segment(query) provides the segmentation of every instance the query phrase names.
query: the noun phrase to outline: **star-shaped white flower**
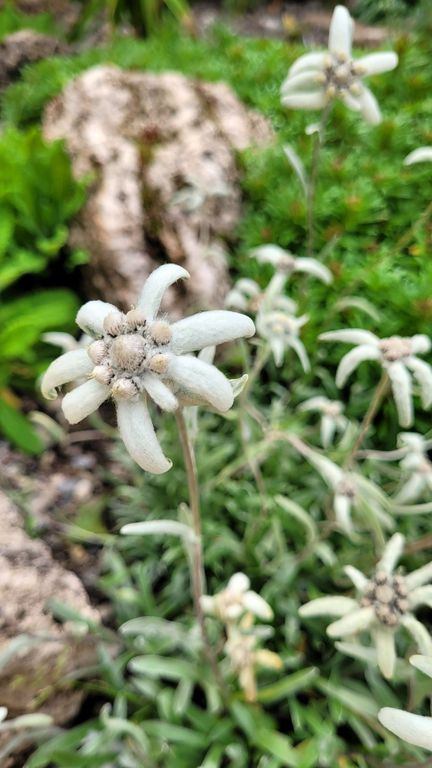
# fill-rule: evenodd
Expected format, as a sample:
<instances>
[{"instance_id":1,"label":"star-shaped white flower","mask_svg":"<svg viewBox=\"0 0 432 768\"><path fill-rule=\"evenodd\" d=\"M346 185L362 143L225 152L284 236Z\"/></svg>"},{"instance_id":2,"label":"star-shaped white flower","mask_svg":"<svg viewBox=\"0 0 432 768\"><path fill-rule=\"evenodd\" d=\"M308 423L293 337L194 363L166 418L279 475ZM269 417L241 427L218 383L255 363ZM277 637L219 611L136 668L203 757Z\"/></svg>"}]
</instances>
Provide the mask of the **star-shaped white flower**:
<instances>
[{"instance_id":1,"label":"star-shaped white flower","mask_svg":"<svg viewBox=\"0 0 432 768\"><path fill-rule=\"evenodd\" d=\"M421 653L432 656L432 639L424 625L415 618L413 611L420 605L432 606L432 585L423 586L432 579L432 562L404 576L394 573L394 569L403 551L405 538L397 532L390 539L371 579L352 566L346 566L344 570L355 586L359 595L357 599L345 597L332 596L315 599L300 607L300 616L305 617L328 615L339 618L328 626L327 633L332 639L355 635L364 631L369 631L376 646L378 666L385 678L392 678L396 661L395 636L401 625L409 632Z\"/></svg>"},{"instance_id":2,"label":"star-shaped white flower","mask_svg":"<svg viewBox=\"0 0 432 768\"><path fill-rule=\"evenodd\" d=\"M398 441L405 455L400 462L400 466L402 473L403 483L394 499L397 504L410 504L417 501L426 494L432 495L432 463L428 457L428 450L432 447L432 442L427 440L421 434L410 432L400 433Z\"/></svg>"},{"instance_id":3,"label":"star-shaped white flower","mask_svg":"<svg viewBox=\"0 0 432 768\"><path fill-rule=\"evenodd\" d=\"M265 620L270 620L273 616L273 611L266 601L259 595L250 589L250 580L244 573L238 572L231 577L225 589L219 592L215 596L204 595L201 601L203 610L208 614L215 616L225 623L230 623L234 621L238 621L245 613L249 613L258 618Z\"/></svg>"},{"instance_id":4,"label":"star-shaped white flower","mask_svg":"<svg viewBox=\"0 0 432 768\"><path fill-rule=\"evenodd\" d=\"M371 332L359 329L346 329L324 333L319 338L324 341L339 341L356 345L356 348L347 353L340 361L336 376L336 383L338 387L343 387L348 378L361 362L368 360L373 360L379 362L389 377L398 414L400 426L409 427L413 421L412 390L412 373L419 386L421 399L423 407L427 410L432 404L432 369L430 365L418 358L417 354L426 354L430 349L431 345L429 337L420 334L408 337L393 336L381 339Z\"/></svg>"},{"instance_id":5,"label":"star-shaped white flower","mask_svg":"<svg viewBox=\"0 0 432 768\"><path fill-rule=\"evenodd\" d=\"M300 57L291 67L287 77L281 86L281 98L283 106L296 109L322 109L333 100L339 98L352 110L360 112L366 121L376 125L381 119L380 109L374 95L362 82L362 78L392 70L397 66L398 58L394 52L382 52L369 54L354 61L352 54L352 42L354 23L348 11L344 6L337 5L332 16L329 34L328 51L308 53Z\"/></svg>"},{"instance_id":6,"label":"star-shaped white flower","mask_svg":"<svg viewBox=\"0 0 432 768\"><path fill-rule=\"evenodd\" d=\"M238 313L218 310L199 313L171 324L158 314L163 294L167 288L179 279L189 277L188 271L179 266L167 263L155 270L146 281L135 308L124 314L111 304L100 301L89 301L79 310L76 321L80 328L95 340L85 349L77 349L64 354L50 365L42 380L42 393L49 398L55 397L57 387L84 377L89 379L63 397L62 407L66 418L72 425L87 417L112 395L115 402L120 434L130 455L145 470L158 474L169 470L172 464L164 455L157 439L147 406L148 396L164 411L174 411L181 405L204 404L222 412L228 410L233 402L233 389L227 378L214 366L190 354L204 348L254 334L254 323L249 317Z\"/></svg>"},{"instance_id":7,"label":"star-shaped white flower","mask_svg":"<svg viewBox=\"0 0 432 768\"><path fill-rule=\"evenodd\" d=\"M394 708L388 707L383 707L378 714L378 718L381 724L397 736L411 744L432 751L432 718L418 715ZM432 679L432 657L423 655L415 655L410 658L410 663L416 668Z\"/></svg>"},{"instance_id":8,"label":"star-shaped white flower","mask_svg":"<svg viewBox=\"0 0 432 768\"><path fill-rule=\"evenodd\" d=\"M331 444L337 432L344 432L348 425L348 419L343 415L344 407L342 401L331 400L323 396L317 396L308 399L300 404L299 410L317 412L321 415L320 429L321 441L323 447L328 448Z\"/></svg>"},{"instance_id":9,"label":"star-shaped white flower","mask_svg":"<svg viewBox=\"0 0 432 768\"><path fill-rule=\"evenodd\" d=\"M333 493L333 508L337 524L344 533L351 535L354 531L352 516L354 511L368 521L371 513L380 525L388 529L393 526L393 522L387 512L390 508L390 501L376 484L356 472L344 470L328 458L313 450L306 443L291 435L290 442L317 470Z\"/></svg>"},{"instance_id":10,"label":"star-shaped white flower","mask_svg":"<svg viewBox=\"0 0 432 768\"><path fill-rule=\"evenodd\" d=\"M322 264L317 259L306 257L299 257L294 255L290 252L274 244L267 244L254 248L249 254L261 263L269 263L288 278L294 273L304 273L312 275L326 284L330 284L333 279L331 272Z\"/></svg>"}]
</instances>

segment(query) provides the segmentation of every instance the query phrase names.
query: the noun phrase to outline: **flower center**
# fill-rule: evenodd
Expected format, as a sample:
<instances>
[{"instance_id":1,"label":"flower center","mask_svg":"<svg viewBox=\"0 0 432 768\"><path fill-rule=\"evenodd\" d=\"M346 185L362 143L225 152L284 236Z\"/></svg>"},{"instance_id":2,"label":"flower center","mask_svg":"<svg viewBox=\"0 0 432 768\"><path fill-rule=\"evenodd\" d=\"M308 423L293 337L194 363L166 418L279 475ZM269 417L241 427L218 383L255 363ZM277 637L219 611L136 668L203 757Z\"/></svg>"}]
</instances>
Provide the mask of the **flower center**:
<instances>
[{"instance_id":1,"label":"flower center","mask_svg":"<svg viewBox=\"0 0 432 768\"><path fill-rule=\"evenodd\" d=\"M135 398L143 389L143 377L146 372L161 374L165 372L168 361L164 348L170 342L172 334L169 324L161 319L149 323L140 309L134 309L126 314L119 312L112 312L104 319L104 333L102 338L89 345L88 353L95 366L91 374L92 378L110 387L112 393L115 397L125 399Z\"/></svg>"},{"instance_id":2,"label":"flower center","mask_svg":"<svg viewBox=\"0 0 432 768\"><path fill-rule=\"evenodd\" d=\"M411 347L410 340L408 339L397 336L393 336L386 339L382 339L380 343L380 349L385 361L390 362L394 362L407 357L411 354Z\"/></svg>"},{"instance_id":3,"label":"flower center","mask_svg":"<svg viewBox=\"0 0 432 768\"><path fill-rule=\"evenodd\" d=\"M373 606L376 617L380 623L389 626L395 626L399 624L401 617L409 610L409 605L407 597L408 593L404 577L398 575L394 576L381 572L377 572L373 578L368 582L364 595L361 601L362 607Z\"/></svg>"},{"instance_id":4,"label":"flower center","mask_svg":"<svg viewBox=\"0 0 432 768\"><path fill-rule=\"evenodd\" d=\"M323 84L327 94L331 99L348 91L355 96L361 94L361 86L359 78L361 74L361 68L351 59L342 53L334 54L329 54L324 70L323 77L324 79Z\"/></svg>"},{"instance_id":5,"label":"flower center","mask_svg":"<svg viewBox=\"0 0 432 768\"><path fill-rule=\"evenodd\" d=\"M342 479L338 484L336 488L336 495L343 495L351 499L355 498L357 493L355 485L351 481L347 479Z\"/></svg>"}]
</instances>

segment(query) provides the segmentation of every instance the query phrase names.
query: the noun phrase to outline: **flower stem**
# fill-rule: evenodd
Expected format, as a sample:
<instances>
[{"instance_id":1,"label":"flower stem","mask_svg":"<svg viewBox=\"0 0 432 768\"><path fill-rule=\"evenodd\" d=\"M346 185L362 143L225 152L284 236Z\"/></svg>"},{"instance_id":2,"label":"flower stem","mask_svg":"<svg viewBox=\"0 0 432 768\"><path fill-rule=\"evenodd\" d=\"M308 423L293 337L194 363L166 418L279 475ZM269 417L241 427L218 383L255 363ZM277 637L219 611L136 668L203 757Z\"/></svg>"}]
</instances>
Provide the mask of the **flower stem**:
<instances>
[{"instance_id":1,"label":"flower stem","mask_svg":"<svg viewBox=\"0 0 432 768\"><path fill-rule=\"evenodd\" d=\"M387 391L389 383L389 378L387 372L384 370L373 397L370 402L368 409L361 424L359 433L345 464L347 466L351 465L359 448L361 447L379 408Z\"/></svg>"},{"instance_id":2,"label":"flower stem","mask_svg":"<svg viewBox=\"0 0 432 768\"><path fill-rule=\"evenodd\" d=\"M307 253L308 257L314 256L315 212L315 206L316 190L320 160L321 156L321 150L324 143L324 134L332 104L330 101L322 112L318 130L315 136L315 141L313 149L311 169L310 175L307 187Z\"/></svg>"},{"instance_id":3,"label":"flower stem","mask_svg":"<svg viewBox=\"0 0 432 768\"><path fill-rule=\"evenodd\" d=\"M202 541L199 484L194 450L182 409L177 409L176 418L186 471L189 495L189 503L192 516L192 525L194 536L190 561L191 565L191 582L194 607L206 656L212 668L216 680L221 687L221 681L216 659L207 632L201 598L204 594L205 582Z\"/></svg>"}]
</instances>

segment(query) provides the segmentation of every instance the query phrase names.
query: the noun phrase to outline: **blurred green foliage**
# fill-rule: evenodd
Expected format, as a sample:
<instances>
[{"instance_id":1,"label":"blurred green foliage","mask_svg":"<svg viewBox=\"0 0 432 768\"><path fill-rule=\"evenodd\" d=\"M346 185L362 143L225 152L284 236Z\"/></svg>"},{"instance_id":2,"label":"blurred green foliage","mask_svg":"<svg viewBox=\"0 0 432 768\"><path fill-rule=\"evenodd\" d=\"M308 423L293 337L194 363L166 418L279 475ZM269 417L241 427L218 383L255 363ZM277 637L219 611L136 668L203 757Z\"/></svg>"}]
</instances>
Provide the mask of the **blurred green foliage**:
<instances>
[{"instance_id":1,"label":"blurred green foliage","mask_svg":"<svg viewBox=\"0 0 432 768\"><path fill-rule=\"evenodd\" d=\"M78 302L74 293L65 287L68 283L68 274L83 254L68 252L65 248L68 235L68 221L82 205L85 194L85 184L79 184L73 179L69 160L61 142L45 143L38 128L33 128L23 131L8 126L0 138L0 431L24 450L36 453L41 447L33 429L17 410L20 405L12 392L33 391L35 378L49 359L37 346L41 334L48 329L71 328Z\"/></svg>"},{"instance_id":2,"label":"blurred green foliage","mask_svg":"<svg viewBox=\"0 0 432 768\"><path fill-rule=\"evenodd\" d=\"M0 10L0 41L6 36L25 28L49 35L58 36L62 36L62 31L52 15L48 13L27 14L20 11L12 0L8 0L3 4Z\"/></svg>"}]
</instances>

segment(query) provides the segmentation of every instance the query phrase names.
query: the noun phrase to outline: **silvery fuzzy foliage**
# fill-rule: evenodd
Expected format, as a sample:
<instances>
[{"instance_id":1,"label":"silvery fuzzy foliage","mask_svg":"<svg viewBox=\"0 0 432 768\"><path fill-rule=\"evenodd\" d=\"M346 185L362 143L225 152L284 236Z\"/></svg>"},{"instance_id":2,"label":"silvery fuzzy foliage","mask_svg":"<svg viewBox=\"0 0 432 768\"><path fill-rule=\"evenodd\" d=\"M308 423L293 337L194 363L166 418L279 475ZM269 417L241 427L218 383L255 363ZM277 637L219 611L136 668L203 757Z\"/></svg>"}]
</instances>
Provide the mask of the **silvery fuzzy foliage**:
<instances>
[{"instance_id":1,"label":"silvery fuzzy foliage","mask_svg":"<svg viewBox=\"0 0 432 768\"><path fill-rule=\"evenodd\" d=\"M298 410L315 412L319 413L321 417L320 424L320 435L323 448L329 448L332 443L337 432L343 432L347 429L349 422L343 413L345 407L341 401L331 400L323 396L315 396L301 403Z\"/></svg>"},{"instance_id":2,"label":"silvery fuzzy foliage","mask_svg":"<svg viewBox=\"0 0 432 768\"><path fill-rule=\"evenodd\" d=\"M397 494L393 499L399 504L409 504L415 502L421 498L426 494L432 495L432 463L428 457L428 451L432 446L432 442L425 439L421 434L410 432L400 433L398 440L399 444L404 455L400 462L400 466L402 479L402 484Z\"/></svg>"},{"instance_id":3,"label":"silvery fuzzy foliage","mask_svg":"<svg viewBox=\"0 0 432 768\"><path fill-rule=\"evenodd\" d=\"M270 620L273 616L273 611L266 601L259 595L250 588L250 580L244 573L238 572L231 577L225 589L222 590L213 596L205 595L201 599L203 609L207 614L215 616L225 623L230 623L234 621L238 621L245 613L249 613L258 618L265 620Z\"/></svg>"},{"instance_id":4,"label":"silvery fuzzy foliage","mask_svg":"<svg viewBox=\"0 0 432 768\"><path fill-rule=\"evenodd\" d=\"M348 11L344 6L338 5L335 9L331 21L329 33L328 50L324 52L314 52L303 55L291 66L287 77L281 87L281 101L285 107L297 109L322 109L336 99L341 99L347 107L362 114L367 123L376 124L381 121L381 113L375 97L362 81L364 77L393 70L397 66L398 58L394 52L371 53L354 61L352 54L352 43L354 23Z\"/></svg>"},{"instance_id":5,"label":"silvery fuzzy foliage","mask_svg":"<svg viewBox=\"0 0 432 768\"><path fill-rule=\"evenodd\" d=\"M418 715L394 708L390 707L384 707L379 711L378 716L379 720L386 728L399 737L409 743L423 748L432 751L432 718ZM428 676L432 678L432 657L423 655L415 655L410 658L410 664Z\"/></svg>"},{"instance_id":6,"label":"silvery fuzzy foliage","mask_svg":"<svg viewBox=\"0 0 432 768\"><path fill-rule=\"evenodd\" d=\"M400 426L409 427L413 421L412 388L412 373L418 384L423 408L428 409L432 404L432 367L416 355L426 353L430 350L431 344L428 337L420 334L408 337L393 336L381 339L371 332L359 329L344 329L325 333L320 336L321 340L330 342L339 341L357 346L345 355L339 364L336 376L336 383L337 387L343 387L348 378L362 361L377 361L388 374L398 414Z\"/></svg>"},{"instance_id":7,"label":"silvery fuzzy foliage","mask_svg":"<svg viewBox=\"0 0 432 768\"><path fill-rule=\"evenodd\" d=\"M147 405L149 397L164 411L175 411L179 406L203 404L222 412L231 408L234 398L233 389L227 378L214 366L190 354L204 348L254 334L255 330L253 320L239 313L219 310L199 313L171 324L158 315L164 291L177 280L189 277L188 271L179 266L167 263L155 270L146 281L135 307L125 314L112 305L101 301L90 301L79 310L76 321L80 328L95 340L85 349L75 349L64 354L50 365L42 380L42 393L49 398L56 397L56 387L84 377L88 378L85 382L64 396L62 406L66 419L73 425L88 416L111 396L115 401L120 434L130 455L143 469L157 474L165 472L171 467L171 462L164 456L155 433Z\"/></svg>"},{"instance_id":8,"label":"silvery fuzzy foliage","mask_svg":"<svg viewBox=\"0 0 432 768\"><path fill-rule=\"evenodd\" d=\"M288 279L293 273L301 273L311 275L327 285L331 283L333 279L332 275L328 268L323 265L316 259L309 257L299 257L284 249L274 244L267 244L255 248L250 251L250 255L260 263L268 263L275 267L275 269Z\"/></svg>"},{"instance_id":9,"label":"silvery fuzzy foliage","mask_svg":"<svg viewBox=\"0 0 432 768\"><path fill-rule=\"evenodd\" d=\"M373 575L370 579L351 565L345 567L345 572L353 583L358 593L358 598L335 596L322 597L311 601L300 608L301 617L334 616L338 619L327 627L327 634L332 638L339 638L356 635L367 630L371 635L376 648L378 665L385 678L393 677L396 660L395 635L401 626L409 632L421 653L432 656L432 639L424 625L417 620L412 612L420 605L432 605L432 585L423 586L432 579L432 562L404 576L394 573L395 567L403 551L405 540L401 533L396 533L389 540Z\"/></svg>"}]
</instances>

